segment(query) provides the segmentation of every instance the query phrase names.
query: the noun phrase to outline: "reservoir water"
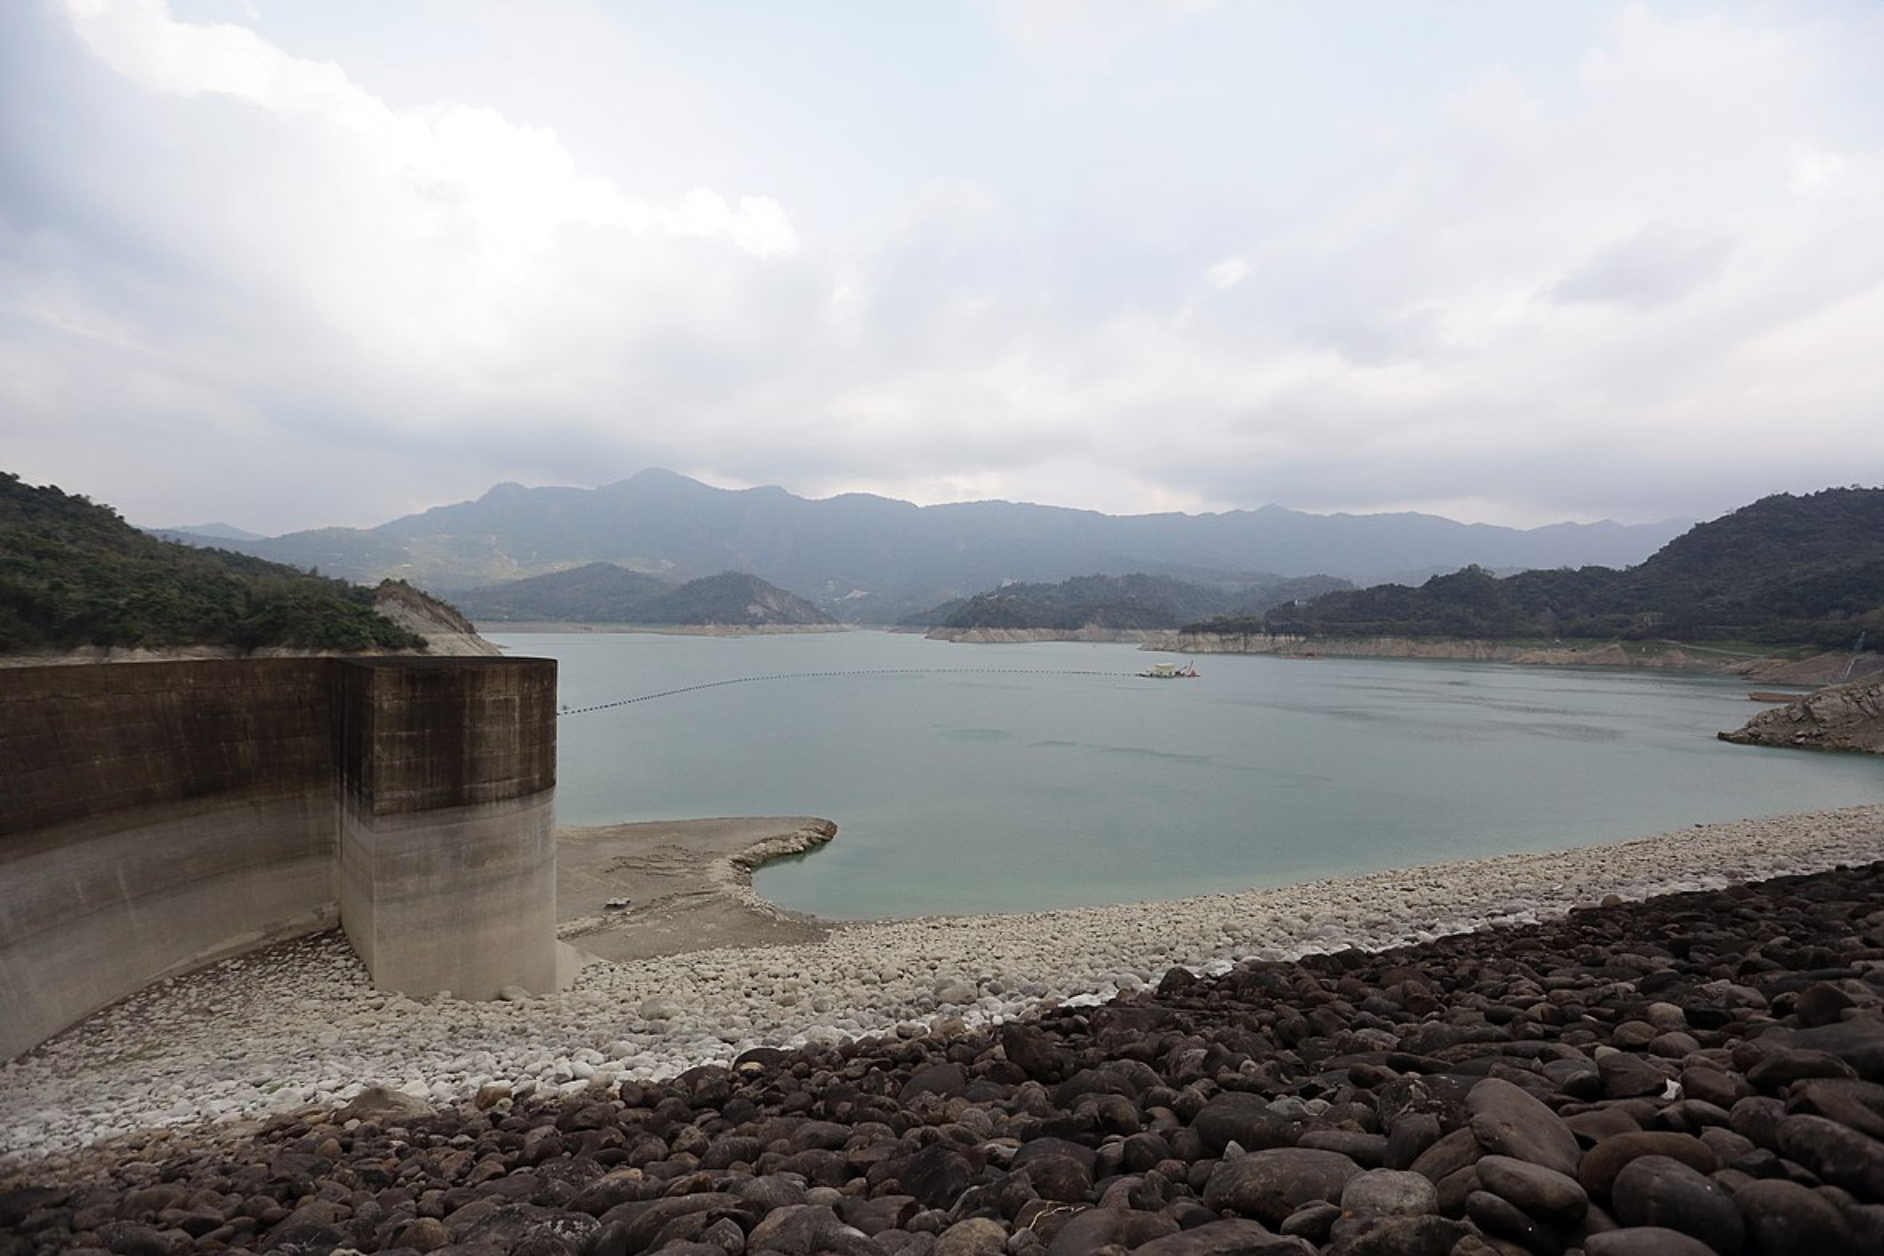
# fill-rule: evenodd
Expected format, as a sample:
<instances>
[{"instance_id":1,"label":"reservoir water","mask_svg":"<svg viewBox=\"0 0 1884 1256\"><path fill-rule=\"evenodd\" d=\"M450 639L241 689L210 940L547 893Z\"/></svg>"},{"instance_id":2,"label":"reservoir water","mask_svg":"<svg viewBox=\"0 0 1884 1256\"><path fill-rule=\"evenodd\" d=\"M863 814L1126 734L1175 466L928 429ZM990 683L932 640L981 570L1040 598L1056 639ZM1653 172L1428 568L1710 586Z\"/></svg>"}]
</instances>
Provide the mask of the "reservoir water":
<instances>
[{"instance_id":1,"label":"reservoir water","mask_svg":"<svg viewBox=\"0 0 1884 1256\"><path fill-rule=\"evenodd\" d=\"M1443 662L1205 655L1198 680L1144 680L1133 673L1176 656L1095 644L953 645L895 633L851 633L725 638L636 634L490 634L511 653L559 659L561 705L574 709L665 693L560 719L558 820L571 825L741 815L818 815L838 822L839 839L811 855L760 870L756 886L781 905L834 918L1001 911L1158 899L1481 856L1621 840L1693 824L1884 801L1884 768L1875 759L1731 746L1713 737L1757 712L1741 679Z\"/></svg>"}]
</instances>

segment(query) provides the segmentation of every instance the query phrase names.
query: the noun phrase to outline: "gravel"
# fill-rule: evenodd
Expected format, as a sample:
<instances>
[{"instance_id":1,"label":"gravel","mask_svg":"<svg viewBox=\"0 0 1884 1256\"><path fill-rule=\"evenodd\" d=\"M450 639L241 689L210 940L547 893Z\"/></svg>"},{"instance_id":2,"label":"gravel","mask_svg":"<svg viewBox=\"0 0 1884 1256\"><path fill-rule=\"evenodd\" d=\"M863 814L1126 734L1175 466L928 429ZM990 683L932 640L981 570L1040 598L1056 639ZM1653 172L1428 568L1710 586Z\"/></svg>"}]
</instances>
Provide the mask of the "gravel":
<instances>
[{"instance_id":1,"label":"gravel","mask_svg":"<svg viewBox=\"0 0 1884 1256\"><path fill-rule=\"evenodd\" d=\"M278 946L165 982L105 1010L0 1070L0 1170L152 1128L180 1130L344 1102L375 1086L448 1105L500 1084L518 1100L578 1094L629 1079L666 1079L702 1063L726 1064L752 1046L832 1045L879 1032L914 1038L932 1030L1004 1022L1057 1004L1091 1005L1156 982L1173 966L1218 975L1242 959L1284 960L1351 947L1376 950L1495 924L1538 922L1611 896L1630 900L1884 859L1884 805L1703 826L1618 844L1496 858L1168 902L995 916L888 921L843 927L820 944L741 950L708 950L629 965L591 964L566 993L537 999L475 1003L377 993L341 935L330 933Z\"/></svg>"}]
</instances>

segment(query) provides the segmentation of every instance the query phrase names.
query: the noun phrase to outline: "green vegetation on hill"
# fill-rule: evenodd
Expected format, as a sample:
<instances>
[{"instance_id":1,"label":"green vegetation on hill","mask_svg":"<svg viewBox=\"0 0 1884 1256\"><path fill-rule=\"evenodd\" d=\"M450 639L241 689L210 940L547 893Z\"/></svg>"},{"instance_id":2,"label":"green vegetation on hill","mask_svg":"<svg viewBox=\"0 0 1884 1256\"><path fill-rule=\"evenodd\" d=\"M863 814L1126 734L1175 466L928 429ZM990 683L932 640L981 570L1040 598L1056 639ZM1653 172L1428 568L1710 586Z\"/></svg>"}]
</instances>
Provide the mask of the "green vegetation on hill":
<instances>
[{"instance_id":1,"label":"green vegetation on hill","mask_svg":"<svg viewBox=\"0 0 1884 1256\"><path fill-rule=\"evenodd\" d=\"M747 573L729 572L680 584L598 561L566 571L521 579L453 595L455 602L478 619L488 622L528 622L532 621L658 625L793 626L828 625L836 622L808 601Z\"/></svg>"},{"instance_id":2,"label":"green vegetation on hill","mask_svg":"<svg viewBox=\"0 0 1884 1256\"><path fill-rule=\"evenodd\" d=\"M1389 585L1327 594L1305 604L1279 607L1263 615L1213 619L1186 625L1189 630L1313 635L1727 641L1848 646L1863 632L1884 638L1884 489L1853 487L1800 496L1774 495L1689 531L1636 567L1620 571L1600 567L1531 571L1500 580L1478 566L1434 578L1417 588Z\"/></svg>"},{"instance_id":3,"label":"green vegetation on hill","mask_svg":"<svg viewBox=\"0 0 1884 1256\"><path fill-rule=\"evenodd\" d=\"M747 573L727 572L689 582L652 600L644 609L651 622L689 625L800 626L827 626L838 622L807 600Z\"/></svg>"},{"instance_id":4,"label":"green vegetation on hill","mask_svg":"<svg viewBox=\"0 0 1884 1256\"><path fill-rule=\"evenodd\" d=\"M524 578L454 593L453 600L462 609L482 622L547 621L589 623L635 622L637 609L649 599L673 588L673 584L654 576L628 570L613 563L599 561L564 571Z\"/></svg>"},{"instance_id":5,"label":"green vegetation on hill","mask_svg":"<svg viewBox=\"0 0 1884 1256\"><path fill-rule=\"evenodd\" d=\"M374 613L372 591L236 553L188 547L149 536L124 522L114 510L52 487L37 488L23 483L16 474L0 472L0 652L99 646L111 647L232 646L239 648L282 647L316 650L422 649L424 640Z\"/></svg>"},{"instance_id":6,"label":"green vegetation on hill","mask_svg":"<svg viewBox=\"0 0 1884 1256\"><path fill-rule=\"evenodd\" d=\"M1201 616L1237 614L1254 615L1281 604L1349 586L1347 581L1325 576L1271 579L1229 589L1166 577L1139 573L1123 576L1081 576L1057 583L1019 583L944 604L903 621L905 626L959 629L1142 630L1171 628Z\"/></svg>"}]
</instances>

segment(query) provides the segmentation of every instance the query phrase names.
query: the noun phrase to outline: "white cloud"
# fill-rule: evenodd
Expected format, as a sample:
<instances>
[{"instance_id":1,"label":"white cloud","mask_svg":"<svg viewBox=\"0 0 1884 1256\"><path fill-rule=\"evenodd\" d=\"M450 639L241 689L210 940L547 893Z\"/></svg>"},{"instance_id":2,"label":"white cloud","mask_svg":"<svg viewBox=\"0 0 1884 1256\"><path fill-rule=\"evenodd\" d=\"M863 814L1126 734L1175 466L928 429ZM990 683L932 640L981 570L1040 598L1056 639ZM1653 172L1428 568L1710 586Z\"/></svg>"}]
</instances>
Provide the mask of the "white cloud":
<instances>
[{"instance_id":1,"label":"white cloud","mask_svg":"<svg viewBox=\"0 0 1884 1256\"><path fill-rule=\"evenodd\" d=\"M1817 195L1835 186L1843 175L1848 163L1844 157L1835 151L1806 147L1796 151L1793 158L1791 172L1787 185L1790 191L1803 196Z\"/></svg>"},{"instance_id":2,"label":"white cloud","mask_svg":"<svg viewBox=\"0 0 1884 1256\"><path fill-rule=\"evenodd\" d=\"M224 517L258 528L377 518L506 479L600 483L654 463L814 493L866 487L928 499L991 493L1111 509L1467 503L1491 517L1698 514L1767 472L1755 434L1783 421L1806 466L1848 480L1851 450L1872 453L1883 386L1872 364L1883 263L1884 141L1875 66L1884 21L1863 13L1625 5L1570 39L1487 20L1400 31L1395 8L1365 11L1381 34L1430 35L1431 58L1392 56L1352 37L1353 13L1033 3L926 13L925 40L906 38L907 15L859 20L839 53L801 18L748 12L735 45L712 4L623 14L545 0L543 29L611 38L607 59L516 40L484 47L476 20L422 32L447 45L421 92L397 76L399 57L360 58L345 6L306 8L327 37L293 36L291 0L249 25L184 23L154 0L69 0L51 36L14 17L18 88L0 137L0 436L53 476L148 517ZM668 74L613 94L606 74L625 49ZM253 492L253 514L203 498L234 482ZM584 92L527 91L575 67ZM136 497L173 484L180 506L141 508Z\"/></svg>"},{"instance_id":3,"label":"white cloud","mask_svg":"<svg viewBox=\"0 0 1884 1256\"><path fill-rule=\"evenodd\" d=\"M1732 253L1732 242L1726 239L1689 236L1660 223L1652 223L1629 238L1605 247L1554 286L1551 296L1558 301L1604 302L1647 308L1681 300L1720 276Z\"/></svg>"},{"instance_id":4,"label":"white cloud","mask_svg":"<svg viewBox=\"0 0 1884 1256\"><path fill-rule=\"evenodd\" d=\"M352 82L339 66L292 57L240 25L183 23L172 20L162 0L66 0L76 30L96 56L125 78L155 92L187 97L224 95L287 117L313 117L346 131L355 178L378 176L385 201L373 208L382 213L427 217L427 201L466 215L485 251L543 249L565 223L584 223L702 237L724 236L745 251L762 257L791 254L798 244L787 212L769 196L743 196L734 206L712 189L695 188L674 206L653 204L625 195L606 180L578 172L574 159L548 128L513 123L494 110L445 101L416 110L396 111Z\"/></svg>"},{"instance_id":5,"label":"white cloud","mask_svg":"<svg viewBox=\"0 0 1884 1256\"><path fill-rule=\"evenodd\" d=\"M1164 26L1215 9L1215 0L987 0L998 30L1016 46L1036 56L1089 69L1104 69L1128 47Z\"/></svg>"},{"instance_id":6,"label":"white cloud","mask_svg":"<svg viewBox=\"0 0 1884 1256\"><path fill-rule=\"evenodd\" d=\"M1251 270L1249 263L1239 257L1228 257L1214 264L1206 270L1206 278L1212 286L1220 291L1226 291L1237 286L1250 274Z\"/></svg>"}]
</instances>

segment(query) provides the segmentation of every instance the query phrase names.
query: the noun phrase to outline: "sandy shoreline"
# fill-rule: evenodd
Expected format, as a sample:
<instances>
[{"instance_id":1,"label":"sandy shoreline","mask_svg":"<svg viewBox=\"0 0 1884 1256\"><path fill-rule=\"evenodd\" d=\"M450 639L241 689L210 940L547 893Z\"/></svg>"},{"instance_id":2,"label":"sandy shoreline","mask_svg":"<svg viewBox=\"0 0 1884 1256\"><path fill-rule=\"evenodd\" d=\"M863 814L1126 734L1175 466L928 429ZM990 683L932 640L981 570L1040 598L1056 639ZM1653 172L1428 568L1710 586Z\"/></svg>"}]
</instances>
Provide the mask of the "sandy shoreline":
<instances>
[{"instance_id":1,"label":"sandy shoreline","mask_svg":"<svg viewBox=\"0 0 1884 1256\"><path fill-rule=\"evenodd\" d=\"M834 925L772 904L751 889L751 871L769 861L813 850L837 835L834 823L813 817L714 819L558 828L558 938L591 957L619 963L706 949L811 943L827 937Z\"/></svg>"},{"instance_id":2,"label":"sandy shoreline","mask_svg":"<svg viewBox=\"0 0 1884 1256\"><path fill-rule=\"evenodd\" d=\"M698 1063L728 1061L744 1049L985 1022L1023 1016L1046 1000L1095 1001L1156 980L1172 966L1219 972L1241 958L1282 958L1348 946L1380 948L1499 923L1528 922L1615 894L1628 899L1884 859L1884 805L1710 825L1604 846L1506 856L1168 902L991 916L884 921L835 927L778 912L751 893L736 859L753 841L795 833L805 819L710 823L689 860L645 875L671 878L672 897L644 894L644 929L588 929L569 940L592 951L614 948L624 961L590 964L565 994L521 1002L420 1001L373 991L344 940L329 933L221 964L133 996L0 1070L0 1161L44 1158L154 1127L179 1129L340 1102L377 1083L444 1105L493 1084L518 1094L572 1093L627 1077L668 1077ZM605 905L621 886L618 842L640 836L609 826L572 835L569 877L579 888L564 916L608 917ZM684 840L686 826L639 826ZM713 949L684 949L691 937L713 939Z\"/></svg>"}]
</instances>

